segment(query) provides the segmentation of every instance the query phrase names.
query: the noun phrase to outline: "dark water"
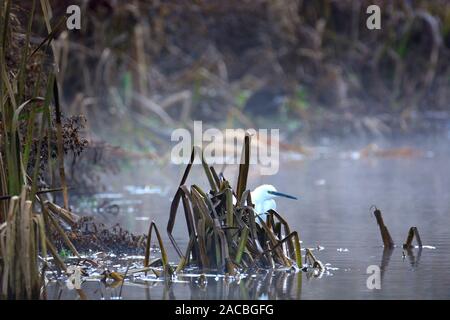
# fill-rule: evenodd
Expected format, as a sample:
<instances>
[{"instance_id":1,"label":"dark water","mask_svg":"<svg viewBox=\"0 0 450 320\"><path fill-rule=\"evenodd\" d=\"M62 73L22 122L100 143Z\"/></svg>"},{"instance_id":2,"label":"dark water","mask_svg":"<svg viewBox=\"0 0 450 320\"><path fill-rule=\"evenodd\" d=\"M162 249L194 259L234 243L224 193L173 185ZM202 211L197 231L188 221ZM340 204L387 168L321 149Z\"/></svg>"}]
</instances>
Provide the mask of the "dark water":
<instances>
[{"instance_id":1,"label":"dark water","mask_svg":"<svg viewBox=\"0 0 450 320\"><path fill-rule=\"evenodd\" d=\"M211 276L207 278L207 284L202 283L197 276L180 276L177 282L167 286L162 282L154 281L126 282L122 288L106 288L97 281L86 282L82 286L90 299L121 297L125 299L450 299L450 156L447 140L437 145L433 142L421 145L424 154L420 157L382 158L358 159L357 154L346 153L325 148L312 158L300 159L284 156L277 175L262 177L252 175L248 184L253 187L263 183L273 184L280 190L300 197L298 201L283 199L277 200L278 210L289 222L292 228L299 231L303 248L316 248L315 254L328 268L323 274L292 273L271 271L263 274L249 275L240 280ZM122 192L122 196L116 199L122 208L114 218L136 233L143 233L147 231L149 220L154 220L165 230L171 197L174 192L183 169L171 166L149 172L145 166L135 168L118 181L111 181L110 186L112 191ZM375 204L383 213L384 220L397 247L390 251L384 251L376 222L368 209ZM401 247L411 226L417 226L425 248L404 252ZM366 284L368 278L367 269L371 264L381 267L381 289L369 289ZM184 247L188 244L181 209L174 233L179 244ZM78 296L76 292L65 289L60 292L55 284L52 288L53 298L72 299ZM140 190L129 188L124 192L123 185L128 182L141 181L142 185ZM195 168L191 180L205 182L200 168ZM235 167L225 170L225 175L231 177L237 176ZM177 263L177 255L171 249L170 256L172 262Z\"/></svg>"}]
</instances>

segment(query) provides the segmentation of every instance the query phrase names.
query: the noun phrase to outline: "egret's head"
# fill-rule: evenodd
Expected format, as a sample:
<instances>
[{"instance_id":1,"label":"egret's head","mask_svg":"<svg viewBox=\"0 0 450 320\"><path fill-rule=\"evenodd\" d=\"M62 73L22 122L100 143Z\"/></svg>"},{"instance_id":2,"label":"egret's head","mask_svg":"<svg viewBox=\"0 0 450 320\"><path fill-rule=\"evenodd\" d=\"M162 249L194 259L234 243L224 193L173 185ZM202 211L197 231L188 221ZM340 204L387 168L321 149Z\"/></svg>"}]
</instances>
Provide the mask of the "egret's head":
<instances>
[{"instance_id":1,"label":"egret's head","mask_svg":"<svg viewBox=\"0 0 450 320\"><path fill-rule=\"evenodd\" d=\"M252 200L253 202L269 200L274 198L277 196L279 196L297 200L297 198L293 196L284 193L278 192L276 188L273 185L265 184L256 188L252 193Z\"/></svg>"}]
</instances>

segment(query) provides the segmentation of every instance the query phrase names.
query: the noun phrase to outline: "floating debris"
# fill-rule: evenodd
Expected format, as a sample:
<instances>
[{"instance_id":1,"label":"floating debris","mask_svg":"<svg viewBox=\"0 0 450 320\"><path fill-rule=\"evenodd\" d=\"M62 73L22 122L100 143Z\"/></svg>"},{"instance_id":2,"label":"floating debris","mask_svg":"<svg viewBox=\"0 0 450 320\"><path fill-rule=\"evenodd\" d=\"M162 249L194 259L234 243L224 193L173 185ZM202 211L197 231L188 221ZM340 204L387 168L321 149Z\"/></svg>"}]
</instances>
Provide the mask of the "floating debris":
<instances>
[{"instance_id":1,"label":"floating debris","mask_svg":"<svg viewBox=\"0 0 450 320\"><path fill-rule=\"evenodd\" d=\"M167 195L169 191L169 187L161 188L163 187L155 186L151 186L147 185L143 187L137 186L125 186L124 188L129 194L134 195L142 195L155 194L163 196Z\"/></svg>"},{"instance_id":2,"label":"floating debris","mask_svg":"<svg viewBox=\"0 0 450 320\"><path fill-rule=\"evenodd\" d=\"M148 217L135 217L135 220L138 221L148 221L151 219Z\"/></svg>"},{"instance_id":3,"label":"floating debris","mask_svg":"<svg viewBox=\"0 0 450 320\"><path fill-rule=\"evenodd\" d=\"M366 158L372 157L387 158L407 158L420 157L424 155L422 151L409 147L402 147L396 148L384 149L380 147L375 143L371 143L359 151L361 157Z\"/></svg>"},{"instance_id":4,"label":"floating debris","mask_svg":"<svg viewBox=\"0 0 450 320\"><path fill-rule=\"evenodd\" d=\"M340 269L337 267L332 267L330 263L326 263L325 266L326 270L332 271L336 271Z\"/></svg>"},{"instance_id":5,"label":"floating debris","mask_svg":"<svg viewBox=\"0 0 450 320\"><path fill-rule=\"evenodd\" d=\"M325 186L326 184L326 180L324 179L319 179L317 180L313 183L317 186Z\"/></svg>"}]
</instances>

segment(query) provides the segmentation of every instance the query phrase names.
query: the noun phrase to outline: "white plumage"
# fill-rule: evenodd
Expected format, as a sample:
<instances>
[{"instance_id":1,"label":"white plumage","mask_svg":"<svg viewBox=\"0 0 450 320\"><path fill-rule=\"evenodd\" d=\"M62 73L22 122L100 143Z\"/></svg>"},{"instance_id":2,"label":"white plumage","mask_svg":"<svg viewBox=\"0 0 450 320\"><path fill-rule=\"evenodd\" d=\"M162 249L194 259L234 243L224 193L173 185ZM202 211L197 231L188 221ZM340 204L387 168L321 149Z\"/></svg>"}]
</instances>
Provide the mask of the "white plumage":
<instances>
[{"instance_id":1,"label":"white plumage","mask_svg":"<svg viewBox=\"0 0 450 320\"><path fill-rule=\"evenodd\" d=\"M276 201L273 199L277 196L280 196L296 200L297 198L277 191L275 187L272 185L267 184L263 184L255 189L251 193L251 199L255 206L255 210L258 215L266 222L267 211L271 210L276 210Z\"/></svg>"}]
</instances>

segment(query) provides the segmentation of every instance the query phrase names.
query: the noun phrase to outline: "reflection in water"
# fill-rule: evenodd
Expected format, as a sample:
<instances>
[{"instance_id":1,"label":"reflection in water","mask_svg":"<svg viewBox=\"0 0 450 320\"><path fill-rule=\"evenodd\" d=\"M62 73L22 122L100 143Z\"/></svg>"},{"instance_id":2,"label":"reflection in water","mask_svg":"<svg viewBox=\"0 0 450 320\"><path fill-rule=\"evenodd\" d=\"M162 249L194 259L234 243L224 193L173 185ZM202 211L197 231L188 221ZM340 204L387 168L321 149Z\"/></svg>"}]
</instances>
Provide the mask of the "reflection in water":
<instances>
[{"instance_id":1,"label":"reflection in water","mask_svg":"<svg viewBox=\"0 0 450 320\"><path fill-rule=\"evenodd\" d=\"M217 281L214 279L210 280L206 285L199 285L195 279L191 278L189 285L191 299L240 299L244 300L279 299L299 299L301 295L301 289L302 273L290 273L282 271L270 271L265 274L261 275L247 277L238 281L230 281L227 277Z\"/></svg>"},{"instance_id":2,"label":"reflection in water","mask_svg":"<svg viewBox=\"0 0 450 320\"><path fill-rule=\"evenodd\" d=\"M406 255L409 259L411 266L414 268L418 267L419 265L420 260L422 252L422 247L419 247L417 252L417 256L414 254L414 250L410 248L404 250L404 255L405 257L405 252L406 250Z\"/></svg>"},{"instance_id":3,"label":"reflection in water","mask_svg":"<svg viewBox=\"0 0 450 320\"><path fill-rule=\"evenodd\" d=\"M382 257L380 268L381 274L381 280L383 280L384 274L388 267L389 263L390 260L394 250L396 249L392 248L383 248L383 252Z\"/></svg>"},{"instance_id":4,"label":"reflection in water","mask_svg":"<svg viewBox=\"0 0 450 320\"><path fill-rule=\"evenodd\" d=\"M112 284L101 281L85 281L82 286L83 294L89 299L160 299L164 300L185 299L203 300L216 299L261 300L296 299L301 299L303 272L268 271L267 273L249 276L237 280L229 277L208 276L206 281L201 281L202 276L186 276L180 275L175 282L155 281L126 281L122 283L118 282ZM63 281L58 281L49 286L49 299L80 299L80 295L74 290L69 290Z\"/></svg>"}]
</instances>

